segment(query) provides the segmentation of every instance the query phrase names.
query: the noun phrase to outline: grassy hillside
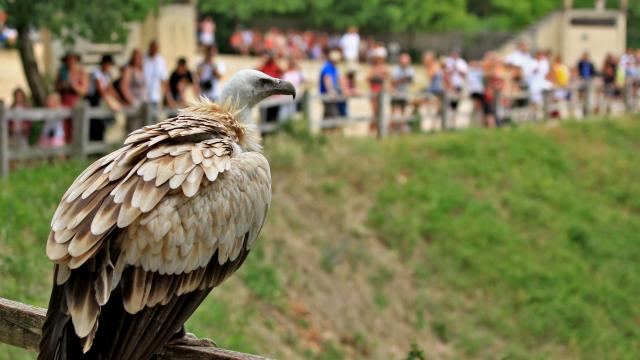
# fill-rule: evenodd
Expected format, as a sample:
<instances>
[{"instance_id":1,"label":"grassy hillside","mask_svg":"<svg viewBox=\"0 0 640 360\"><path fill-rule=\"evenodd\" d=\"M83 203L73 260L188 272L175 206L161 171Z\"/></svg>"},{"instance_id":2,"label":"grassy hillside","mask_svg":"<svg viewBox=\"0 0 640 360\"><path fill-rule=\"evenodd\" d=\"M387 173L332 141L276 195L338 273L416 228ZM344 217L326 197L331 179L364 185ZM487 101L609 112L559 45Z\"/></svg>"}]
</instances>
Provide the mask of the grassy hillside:
<instances>
[{"instance_id":1,"label":"grassy hillside","mask_svg":"<svg viewBox=\"0 0 640 360\"><path fill-rule=\"evenodd\" d=\"M273 206L257 247L239 272L211 295L187 326L192 332L215 339L221 346L286 359L404 359L415 341L429 359L498 358L636 359L640 353L640 126L637 119L566 124L556 127L530 126L492 131L479 130L424 136L393 137L383 141L334 137L313 139L295 130L266 140L266 151L272 166L274 186ZM50 266L43 256L49 220L60 196L86 163L73 162L39 166L14 172L0 190L0 296L45 306L49 292ZM5 346L0 349L10 359L28 359L34 356Z\"/></svg>"}]
</instances>

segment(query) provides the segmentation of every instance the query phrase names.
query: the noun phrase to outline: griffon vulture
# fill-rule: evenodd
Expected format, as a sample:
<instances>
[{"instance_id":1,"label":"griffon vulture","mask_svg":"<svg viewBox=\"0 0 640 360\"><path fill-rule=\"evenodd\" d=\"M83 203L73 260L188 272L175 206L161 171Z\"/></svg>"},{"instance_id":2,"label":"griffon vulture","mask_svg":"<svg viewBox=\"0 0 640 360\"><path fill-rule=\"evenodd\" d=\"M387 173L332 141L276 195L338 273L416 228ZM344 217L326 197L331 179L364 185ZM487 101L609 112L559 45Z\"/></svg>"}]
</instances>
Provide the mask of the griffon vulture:
<instances>
[{"instance_id":1,"label":"griffon vulture","mask_svg":"<svg viewBox=\"0 0 640 360\"><path fill-rule=\"evenodd\" d=\"M222 106L203 100L182 110L176 117L132 132L126 139L123 147L99 159L80 174L64 195L53 217L46 247L46 255L54 264L54 282L40 346L39 359L150 359L169 341L187 340L183 325L212 289L234 272L244 261L264 222L271 197L271 182L269 164L261 152L255 125L250 123L251 108L264 98L277 94L296 95L292 84L253 70L243 70L232 77L223 91Z\"/></svg>"}]
</instances>

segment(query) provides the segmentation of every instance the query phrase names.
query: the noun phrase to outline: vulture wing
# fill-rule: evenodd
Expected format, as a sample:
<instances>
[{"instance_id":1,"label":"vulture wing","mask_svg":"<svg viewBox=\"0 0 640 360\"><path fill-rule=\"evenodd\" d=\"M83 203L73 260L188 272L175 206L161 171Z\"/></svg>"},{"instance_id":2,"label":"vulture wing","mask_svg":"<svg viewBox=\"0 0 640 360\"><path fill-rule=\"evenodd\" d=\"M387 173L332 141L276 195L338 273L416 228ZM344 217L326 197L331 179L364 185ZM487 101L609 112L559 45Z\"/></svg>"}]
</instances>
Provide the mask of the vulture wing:
<instances>
[{"instance_id":1,"label":"vulture wing","mask_svg":"<svg viewBox=\"0 0 640 360\"><path fill-rule=\"evenodd\" d=\"M147 359L157 352L180 328L210 291L241 265L264 223L271 196L268 161L258 152L242 152L233 137L215 124L203 125L183 116L133 132L123 147L93 163L75 181L64 196L52 220L52 229L46 247L47 255L55 264L54 283L38 359Z\"/></svg>"}]
</instances>

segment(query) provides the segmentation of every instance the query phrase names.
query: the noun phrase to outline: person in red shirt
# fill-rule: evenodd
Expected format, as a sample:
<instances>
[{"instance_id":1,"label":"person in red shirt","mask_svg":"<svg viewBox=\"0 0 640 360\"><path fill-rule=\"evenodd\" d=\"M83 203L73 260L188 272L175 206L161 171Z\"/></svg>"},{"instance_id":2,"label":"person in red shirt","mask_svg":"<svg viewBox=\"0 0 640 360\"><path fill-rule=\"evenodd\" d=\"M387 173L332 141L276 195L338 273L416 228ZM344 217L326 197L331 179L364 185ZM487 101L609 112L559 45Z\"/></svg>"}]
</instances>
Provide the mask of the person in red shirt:
<instances>
[{"instance_id":1,"label":"person in red shirt","mask_svg":"<svg viewBox=\"0 0 640 360\"><path fill-rule=\"evenodd\" d=\"M283 71L277 63L273 54L269 52L265 54L263 64L257 69L263 72L268 75L275 78L281 78L283 75Z\"/></svg>"},{"instance_id":2,"label":"person in red shirt","mask_svg":"<svg viewBox=\"0 0 640 360\"><path fill-rule=\"evenodd\" d=\"M270 76L276 78L282 78L284 73L282 69L276 62L274 54L270 52L268 52L264 55L264 59L262 64L257 70L261 71ZM280 105L274 105L272 106L265 106L261 107L261 117L262 121L267 122L274 122L278 120L278 116L280 109Z\"/></svg>"}]
</instances>

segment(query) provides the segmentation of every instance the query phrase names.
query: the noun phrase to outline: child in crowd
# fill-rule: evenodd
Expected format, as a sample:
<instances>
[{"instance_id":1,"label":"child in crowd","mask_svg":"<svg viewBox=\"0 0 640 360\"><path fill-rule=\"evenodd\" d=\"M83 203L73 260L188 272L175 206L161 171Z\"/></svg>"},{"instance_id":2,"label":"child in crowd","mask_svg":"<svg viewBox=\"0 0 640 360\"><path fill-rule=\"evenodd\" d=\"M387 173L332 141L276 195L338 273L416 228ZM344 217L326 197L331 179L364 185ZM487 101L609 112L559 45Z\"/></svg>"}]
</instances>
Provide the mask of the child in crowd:
<instances>
[{"instance_id":1,"label":"child in crowd","mask_svg":"<svg viewBox=\"0 0 640 360\"><path fill-rule=\"evenodd\" d=\"M46 120L40 138L38 142L40 147L45 148L55 148L65 146L65 134L62 120ZM47 98L47 103L46 105L48 109L60 109L62 105L59 93L51 93Z\"/></svg>"}]
</instances>

